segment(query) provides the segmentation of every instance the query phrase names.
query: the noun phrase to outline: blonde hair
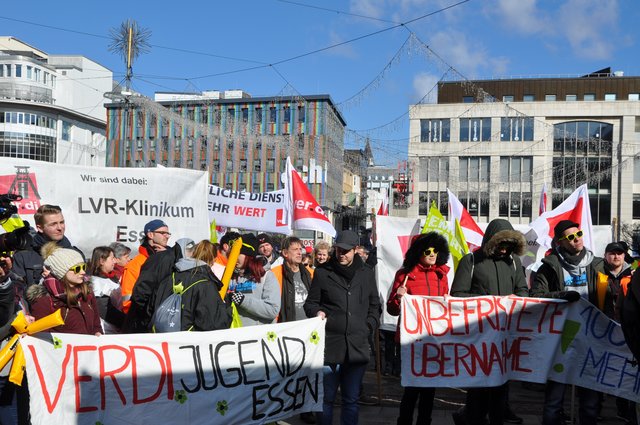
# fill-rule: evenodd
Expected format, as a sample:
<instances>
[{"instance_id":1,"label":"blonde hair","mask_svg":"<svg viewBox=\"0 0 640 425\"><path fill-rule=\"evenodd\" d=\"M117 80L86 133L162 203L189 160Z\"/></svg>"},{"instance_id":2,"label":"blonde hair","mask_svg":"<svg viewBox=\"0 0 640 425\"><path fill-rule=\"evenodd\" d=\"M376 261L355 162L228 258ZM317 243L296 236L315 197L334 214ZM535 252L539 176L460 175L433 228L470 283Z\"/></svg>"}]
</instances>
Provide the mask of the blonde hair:
<instances>
[{"instance_id":1,"label":"blonde hair","mask_svg":"<svg viewBox=\"0 0 640 425\"><path fill-rule=\"evenodd\" d=\"M212 265L217 257L217 246L208 240L202 240L195 246L193 251L192 258L198 260L200 260L210 265Z\"/></svg>"}]
</instances>

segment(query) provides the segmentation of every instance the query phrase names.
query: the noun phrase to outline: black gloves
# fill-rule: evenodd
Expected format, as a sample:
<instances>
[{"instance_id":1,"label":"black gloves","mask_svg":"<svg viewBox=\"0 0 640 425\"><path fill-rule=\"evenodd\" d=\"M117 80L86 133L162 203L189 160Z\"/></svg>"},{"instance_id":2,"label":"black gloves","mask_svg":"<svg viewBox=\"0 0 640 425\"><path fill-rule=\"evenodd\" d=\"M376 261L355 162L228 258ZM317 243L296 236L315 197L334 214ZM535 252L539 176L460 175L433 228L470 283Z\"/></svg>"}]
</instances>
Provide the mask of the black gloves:
<instances>
[{"instance_id":1,"label":"black gloves","mask_svg":"<svg viewBox=\"0 0 640 425\"><path fill-rule=\"evenodd\" d=\"M577 301L581 298L580 294L576 291L570 291L564 291L560 292L558 298L565 300L569 302L573 302Z\"/></svg>"},{"instance_id":2,"label":"black gloves","mask_svg":"<svg viewBox=\"0 0 640 425\"><path fill-rule=\"evenodd\" d=\"M235 292L231 294L231 296L232 302L236 304L237 305L241 305L244 300L245 296L243 293L239 292Z\"/></svg>"}]
</instances>

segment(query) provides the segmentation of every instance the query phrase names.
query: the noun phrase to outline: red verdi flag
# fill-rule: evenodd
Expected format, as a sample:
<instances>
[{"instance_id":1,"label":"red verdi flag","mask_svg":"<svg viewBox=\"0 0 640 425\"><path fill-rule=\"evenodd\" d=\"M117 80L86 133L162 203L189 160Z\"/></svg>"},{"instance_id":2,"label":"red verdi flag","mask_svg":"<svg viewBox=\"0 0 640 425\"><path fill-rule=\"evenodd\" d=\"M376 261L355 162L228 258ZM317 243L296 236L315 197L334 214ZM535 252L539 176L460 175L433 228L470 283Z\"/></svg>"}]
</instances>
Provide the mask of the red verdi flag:
<instances>
[{"instance_id":1,"label":"red verdi flag","mask_svg":"<svg viewBox=\"0 0 640 425\"><path fill-rule=\"evenodd\" d=\"M321 207L315 199L292 164L290 158L287 158L287 173L286 171L287 186L291 199L292 229L303 229L320 231L329 235L335 237L336 231Z\"/></svg>"}]
</instances>

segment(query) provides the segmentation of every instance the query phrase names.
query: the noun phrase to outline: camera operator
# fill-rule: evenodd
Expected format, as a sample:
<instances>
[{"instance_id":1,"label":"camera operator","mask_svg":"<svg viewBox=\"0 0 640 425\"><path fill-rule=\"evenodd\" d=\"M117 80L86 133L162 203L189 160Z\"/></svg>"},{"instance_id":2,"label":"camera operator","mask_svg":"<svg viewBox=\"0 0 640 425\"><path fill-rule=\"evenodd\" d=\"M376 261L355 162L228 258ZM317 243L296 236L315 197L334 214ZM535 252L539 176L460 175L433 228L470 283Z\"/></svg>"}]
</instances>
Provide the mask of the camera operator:
<instances>
[{"instance_id":1,"label":"camera operator","mask_svg":"<svg viewBox=\"0 0 640 425\"><path fill-rule=\"evenodd\" d=\"M13 267L12 271L17 275L23 278L27 287L39 283L42 277L43 269L43 259L40 253L42 246L48 242L55 241L59 247L73 249L80 253L85 260L84 254L78 248L74 247L71 243L65 236L66 225L65 220L60 207L52 205L45 204L40 206L34 215L34 219L37 231L30 246L15 252L13 258Z\"/></svg>"},{"instance_id":2,"label":"camera operator","mask_svg":"<svg viewBox=\"0 0 640 425\"><path fill-rule=\"evenodd\" d=\"M27 306L22 297L24 285L21 279L9 271L12 265L11 258L4 254L0 254L0 348L5 346L8 340L13 335L13 329L11 325L18 312ZM27 387L24 383L21 388L9 382L8 378L11 362L0 372L0 423L10 423L5 421L16 416L16 405L13 401L17 396L17 412L19 424L28 423L28 398ZM24 311L28 323L32 323L35 319Z\"/></svg>"}]
</instances>

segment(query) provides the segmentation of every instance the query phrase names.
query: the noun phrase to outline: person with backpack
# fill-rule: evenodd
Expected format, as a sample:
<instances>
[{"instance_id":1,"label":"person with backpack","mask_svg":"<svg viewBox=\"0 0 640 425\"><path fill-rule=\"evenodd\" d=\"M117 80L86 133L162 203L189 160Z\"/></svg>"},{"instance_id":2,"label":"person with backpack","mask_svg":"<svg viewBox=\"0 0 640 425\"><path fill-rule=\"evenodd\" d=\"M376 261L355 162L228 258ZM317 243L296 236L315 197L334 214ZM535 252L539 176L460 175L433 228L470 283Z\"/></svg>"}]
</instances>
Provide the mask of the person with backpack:
<instances>
[{"instance_id":1,"label":"person with backpack","mask_svg":"<svg viewBox=\"0 0 640 425\"><path fill-rule=\"evenodd\" d=\"M231 308L230 303L225 303L220 296L219 292L222 287L222 283L213 273L211 267L214 263L218 253L214 245L207 240L203 240L194 246L191 258L180 258L175 265L175 271L165 278L160 284L152 297L152 302L155 307L153 317L151 321L153 331L158 332L166 331L209 331L229 328L232 320ZM171 303L175 304L180 312L179 323L173 330L167 314L172 308L166 306Z\"/></svg>"},{"instance_id":2,"label":"person with backpack","mask_svg":"<svg viewBox=\"0 0 640 425\"><path fill-rule=\"evenodd\" d=\"M279 284L272 270L266 270L262 260L257 257L259 244L257 238L252 234L242 234L242 245L231 280L229 287L231 298L236 307L243 326L249 326L274 323L281 308L281 298Z\"/></svg>"}]
</instances>

